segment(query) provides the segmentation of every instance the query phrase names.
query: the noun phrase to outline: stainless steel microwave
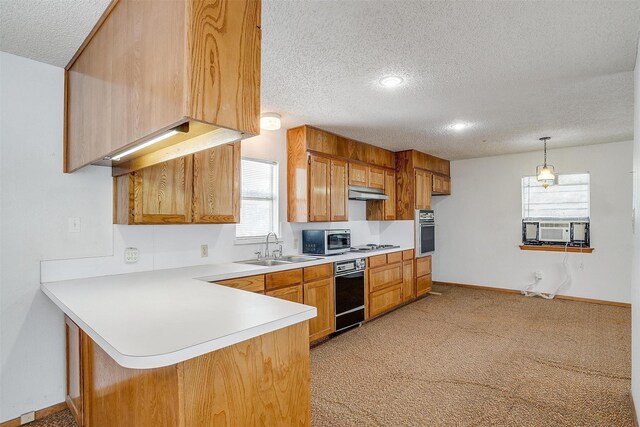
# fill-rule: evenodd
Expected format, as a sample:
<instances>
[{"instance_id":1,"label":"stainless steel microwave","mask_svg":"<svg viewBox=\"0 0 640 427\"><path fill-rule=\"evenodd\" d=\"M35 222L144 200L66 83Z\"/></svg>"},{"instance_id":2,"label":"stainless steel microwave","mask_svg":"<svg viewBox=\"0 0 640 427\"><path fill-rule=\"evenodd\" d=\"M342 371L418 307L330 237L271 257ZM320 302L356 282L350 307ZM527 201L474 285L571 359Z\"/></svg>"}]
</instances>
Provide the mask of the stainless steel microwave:
<instances>
[{"instance_id":1,"label":"stainless steel microwave","mask_svg":"<svg viewBox=\"0 0 640 427\"><path fill-rule=\"evenodd\" d=\"M338 229L336 230L303 230L302 235L303 253L317 255L328 255L341 254L349 251L351 247L351 234L349 229Z\"/></svg>"}]
</instances>

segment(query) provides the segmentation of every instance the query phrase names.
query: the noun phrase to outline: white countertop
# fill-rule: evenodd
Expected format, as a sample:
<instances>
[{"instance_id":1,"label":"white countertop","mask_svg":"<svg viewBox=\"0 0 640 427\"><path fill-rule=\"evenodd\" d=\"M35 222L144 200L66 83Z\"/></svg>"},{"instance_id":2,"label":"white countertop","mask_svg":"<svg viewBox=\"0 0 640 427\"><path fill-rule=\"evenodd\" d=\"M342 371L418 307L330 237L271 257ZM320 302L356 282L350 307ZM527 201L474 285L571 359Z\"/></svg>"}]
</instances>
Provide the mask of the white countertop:
<instances>
[{"instance_id":1,"label":"white countertop","mask_svg":"<svg viewBox=\"0 0 640 427\"><path fill-rule=\"evenodd\" d=\"M316 308L254 293L214 284L208 282L293 269L399 251L413 248L403 247L368 253L348 253L307 262L268 267L234 263L217 264L44 283L40 287L51 300L121 366L129 368L155 368L174 364L313 318L318 314Z\"/></svg>"}]
</instances>

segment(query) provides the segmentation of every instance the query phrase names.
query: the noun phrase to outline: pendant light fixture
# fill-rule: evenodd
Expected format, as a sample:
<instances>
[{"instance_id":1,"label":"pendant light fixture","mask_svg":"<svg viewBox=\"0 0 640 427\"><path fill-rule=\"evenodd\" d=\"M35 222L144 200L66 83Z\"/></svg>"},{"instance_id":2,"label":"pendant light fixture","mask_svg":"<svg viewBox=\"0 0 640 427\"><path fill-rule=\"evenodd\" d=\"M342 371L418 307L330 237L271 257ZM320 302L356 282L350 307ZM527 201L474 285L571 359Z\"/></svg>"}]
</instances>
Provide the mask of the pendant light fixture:
<instances>
[{"instance_id":1,"label":"pendant light fixture","mask_svg":"<svg viewBox=\"0 0 640 427\"><path fill-rule=\"evenodd\" d=\"M549 186L554 184L556 180L556 176L554 166L550 165L547 165L547 152L546 145L550 137L543 137L538 139L544 142L544 165L537 165L536 172L537 180L542 183L542 187L546 188Z\"/></svg>"}]
</instances>

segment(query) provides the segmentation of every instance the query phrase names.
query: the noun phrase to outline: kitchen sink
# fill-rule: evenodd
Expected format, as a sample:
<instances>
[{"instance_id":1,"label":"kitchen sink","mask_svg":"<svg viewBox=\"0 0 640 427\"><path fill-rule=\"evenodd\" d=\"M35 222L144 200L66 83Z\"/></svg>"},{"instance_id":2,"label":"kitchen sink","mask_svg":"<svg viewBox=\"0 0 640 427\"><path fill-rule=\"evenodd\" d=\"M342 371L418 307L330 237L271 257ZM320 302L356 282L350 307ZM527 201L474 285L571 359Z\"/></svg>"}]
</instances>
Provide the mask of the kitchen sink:
<instances>
[{"instance_id":1,"label":"kitchen sink","mask_svg":"<svg viewBox=\"0 0 640 427\"><path fill-rule=\"evenodd\" d=\"M274 266L291 264L294 262L277 259L279 260L273 259L269 259L265 260L254 260L240 261L236 263L263 266Z\"/></svg>"},{"instance_id":2,"label":"kitchen sink","mask_svg":"<svg viewBox=\"0 0 640 427\"><path fill-rule=\"evenodd\" d=\"M295 255L291 255L293 256L284 256L278 259L281 260L288 261L293 263L302 262L313 261L321 259L322 258L317 257L307 256Z\"/></svg>"},{"instance_id":3,"label":"kitchen sink","mask_svg":"<svg viewBox=\"0 0 640 427\"><path fill-rule=\"evenodd\" d=\"M274 266L291 264L317 260L322 258L316 257L296 255L292 255L290 256L284 256L280 258L276 259L253 260L239 261L235 263L263 266Z\"/></svg>"}]
</instances>

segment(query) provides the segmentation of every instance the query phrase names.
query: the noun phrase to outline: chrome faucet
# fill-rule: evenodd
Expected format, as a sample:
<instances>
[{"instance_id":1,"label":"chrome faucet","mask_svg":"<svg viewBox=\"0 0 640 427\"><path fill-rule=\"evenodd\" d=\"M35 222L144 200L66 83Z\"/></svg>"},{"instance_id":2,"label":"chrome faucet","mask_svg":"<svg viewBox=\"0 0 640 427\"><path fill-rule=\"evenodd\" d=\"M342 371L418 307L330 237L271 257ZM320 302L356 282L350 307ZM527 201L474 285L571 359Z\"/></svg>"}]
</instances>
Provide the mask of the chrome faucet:
<instances>
[{"instance_id":1,"label":"chrome faucet","mask_svg":"<svg viewBox=\"0 0 640 427\"><path fill-rule=\"evenodd\" d=\"M270 255L269 248L269 241L272 234L275 238L275 242L277 245L278 241L278 237L276 233L275 232L271 232L266 236L265 245L265 259L272 257L273 258L278 258L283 255L282 254L282 245L278 250L274 250L272 255L271 253Z\"/></svg>"}]
</instances>

